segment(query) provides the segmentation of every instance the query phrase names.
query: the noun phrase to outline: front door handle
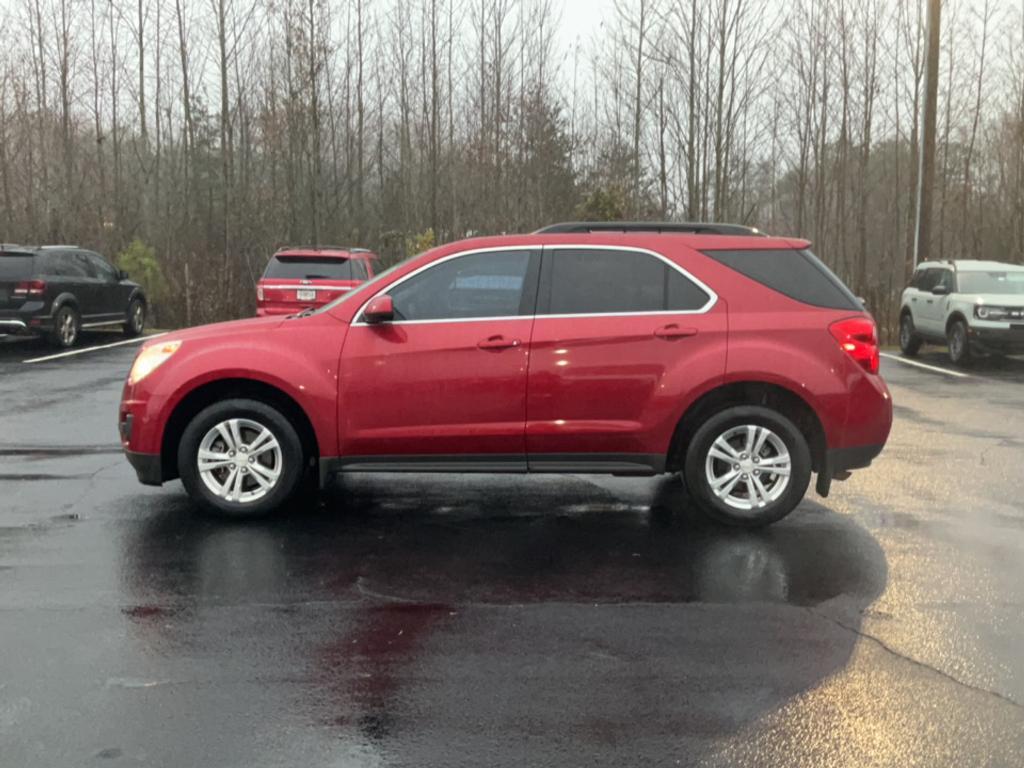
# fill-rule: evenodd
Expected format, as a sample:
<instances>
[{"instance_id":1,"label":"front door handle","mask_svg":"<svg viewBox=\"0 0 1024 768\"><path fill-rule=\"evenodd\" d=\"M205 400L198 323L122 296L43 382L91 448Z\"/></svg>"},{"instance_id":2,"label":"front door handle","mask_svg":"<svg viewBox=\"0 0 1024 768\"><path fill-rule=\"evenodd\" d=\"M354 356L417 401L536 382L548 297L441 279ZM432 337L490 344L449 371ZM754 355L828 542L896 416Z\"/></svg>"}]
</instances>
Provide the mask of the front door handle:
<instances>
[{"instance_id":1,"label":"front door handle","mask_svg":"<svg viewBox=\"0 0 1024 768\"><path fill-rule=\"evenodd\" d=\"M674 323L659 327L654 331L654 335L658 338L669 340L694 336L698 333L698 329L691 327L681 327Z\"/></svg>"},{"instance_id":2,"label":"front door handle","mask_svg":"<svg viewBox=\"0 0 1024 768\"><path fill-rule=\"evenodd\" d=\"M520 339L509 339L501 335L494 335L478 342L478 347L482 349L501 349L517 347L521 345Z\"/></svg>"}]
</instances>

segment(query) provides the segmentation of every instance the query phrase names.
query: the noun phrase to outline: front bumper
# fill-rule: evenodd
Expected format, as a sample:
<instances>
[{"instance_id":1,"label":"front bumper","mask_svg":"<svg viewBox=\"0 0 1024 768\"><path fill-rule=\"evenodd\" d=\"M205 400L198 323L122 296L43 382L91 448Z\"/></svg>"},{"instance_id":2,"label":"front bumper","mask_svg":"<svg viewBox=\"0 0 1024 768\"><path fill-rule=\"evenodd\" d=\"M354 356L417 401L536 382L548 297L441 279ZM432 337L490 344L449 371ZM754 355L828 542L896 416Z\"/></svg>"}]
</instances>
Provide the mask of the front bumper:
<instances>
[{"instance_id":1,"label":"front bumper","mask_svg":"<svg viewBox=\"0 0 1024 768\"><path fill-rule=\"evenodd\" d=\"M981 327L976 323L968 327L968 333L971 344L983 350L1007 354L1024 354L1024 323L989 323Z\"/></svg>"},{"instance_id":2,"label":"front bumper","mask_svg":"<svg viewBox=\"0 0 1024 768\"><path fill-rule=\"evenodd\" d=\"M163 481L161 456L157 454L142 453L125 450L126 457L136 472L139 482L145 485L160 486Z\"/></svg>"}]
</instances>

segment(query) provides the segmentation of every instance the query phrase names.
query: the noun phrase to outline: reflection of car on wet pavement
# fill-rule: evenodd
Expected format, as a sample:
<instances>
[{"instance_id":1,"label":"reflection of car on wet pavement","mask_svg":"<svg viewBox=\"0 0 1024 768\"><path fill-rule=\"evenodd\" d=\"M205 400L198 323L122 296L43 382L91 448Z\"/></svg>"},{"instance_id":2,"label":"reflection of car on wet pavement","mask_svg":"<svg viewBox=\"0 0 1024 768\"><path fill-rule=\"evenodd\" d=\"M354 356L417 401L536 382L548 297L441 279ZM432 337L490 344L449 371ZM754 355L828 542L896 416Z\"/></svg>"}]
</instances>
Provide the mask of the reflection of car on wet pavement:
<instances>
[{"instance_id":1,"label":"reflection of car on wet pavement","mask_svg":"<svg viewBox=\"0 0 1024 768\"><path fill-rule=\"evenodd\" d=\"M674 232L653 232L651 225L620 225L627 233L566 232L564 226L531 235L484 238L445 245L403 263L320 309L284 318L268 317L176 332L143 348L127 380L119 420L124 448L142 483L157 484L179 477L198 504L235 517L273 512L295 496L312 469L325 483L334 472L516 472L646 475L681 471L699 507L718 520L747 527L769 523L787 515L801 500L815 471L819 493L827 495L831 481L870 464L885 444L893 412L880 372L875 323L848 289L801 242L697 225Z\"/></svg>"},{"instance_id":2,"label":"reflection of car on wet pavement","mask_svg":"<svg viewBox=\"0 0 1024 768\"><path fill-rule=\"evenodd\" d=\"M968 364L978 353L1024 354L1024 266L991 261L961 260L923 263L917 267L910 284L902 296L899 343L904 356L915 357L923 343L936 343L947 347L950 360L956 364Z\"/></svg>"}]
</instances>

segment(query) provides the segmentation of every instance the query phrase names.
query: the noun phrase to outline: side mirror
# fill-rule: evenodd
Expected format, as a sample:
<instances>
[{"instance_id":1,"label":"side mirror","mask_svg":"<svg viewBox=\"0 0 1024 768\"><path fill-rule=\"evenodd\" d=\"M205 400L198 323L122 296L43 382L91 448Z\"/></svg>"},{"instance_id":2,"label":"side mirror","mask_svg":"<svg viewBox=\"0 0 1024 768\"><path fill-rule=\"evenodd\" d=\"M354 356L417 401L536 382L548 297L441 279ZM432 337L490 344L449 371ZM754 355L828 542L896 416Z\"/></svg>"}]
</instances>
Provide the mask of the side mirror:
<instances>
[{"instance_id":1,"label":"side mirror","mask_svg":"<svg viewBox=\"0 0 1024 768\"><path fill-rule=\"evenodd\" d=\"M363 312L364 321L369 324L373 324L392 321L394 318L394 310L392 297L388 295L381 295L373 298L368 304Z\"/></svg>"},{"instance_id":2,"label":"side mirror","mask_svg":"<svg viewBox=\"0 0 1024 768\"><path fill-rule=\"evenodd\" d=\"M117 281L121 281L129 279L129 275L126 271L122 269L117 269Z\"/></svg>"},{"instance_id":3,"label":"side mirror","mask_svg":"<svg viewBox=\"0 0 1024 768\"><path fill-rule=\"evenodd\" d=\"M937 285L931 289L931 294L938 296L944 296L949 294L950 290L948 286L942 285Z\"/></svg>"}]
</instances>

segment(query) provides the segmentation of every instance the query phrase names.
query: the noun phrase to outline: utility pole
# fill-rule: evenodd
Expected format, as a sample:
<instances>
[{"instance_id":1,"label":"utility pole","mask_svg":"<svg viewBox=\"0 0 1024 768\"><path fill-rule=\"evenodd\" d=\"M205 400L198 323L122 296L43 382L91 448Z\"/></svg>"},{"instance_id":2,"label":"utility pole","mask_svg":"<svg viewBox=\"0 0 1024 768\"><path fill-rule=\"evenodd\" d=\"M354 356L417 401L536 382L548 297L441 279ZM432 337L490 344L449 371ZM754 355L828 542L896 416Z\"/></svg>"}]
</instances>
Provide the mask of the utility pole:
<instances>
[{"instance_id":1,"label":"utility pole","mask_svg":"<svg viewBox=\"0 0 1024 768\"><path fill-rule=\"evenodd\" d=\"M923 138L920 148L917 201L917 209L914 254L914 265L929 259L932 223L932 203L935 174L937 94L939 74L941 0L928 0L927 29L927 44L925 94L923 109Z\"/></svg>"}]
</instances>

